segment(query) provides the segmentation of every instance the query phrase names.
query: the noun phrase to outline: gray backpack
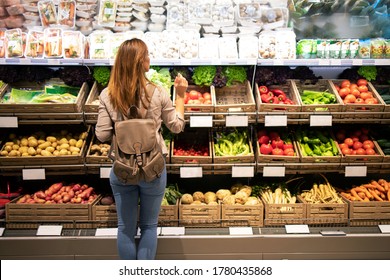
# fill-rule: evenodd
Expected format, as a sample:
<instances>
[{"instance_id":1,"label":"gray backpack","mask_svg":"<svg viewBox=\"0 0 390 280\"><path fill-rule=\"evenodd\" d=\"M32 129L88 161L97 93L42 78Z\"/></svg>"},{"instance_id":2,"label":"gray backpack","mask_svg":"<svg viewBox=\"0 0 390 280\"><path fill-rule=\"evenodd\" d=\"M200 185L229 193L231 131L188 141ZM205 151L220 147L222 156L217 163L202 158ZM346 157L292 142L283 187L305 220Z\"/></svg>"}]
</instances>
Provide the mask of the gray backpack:
<instances>
[{"instance_id":1,"label":"gray backpack","mask_svg":"<svg viewBox=\"0 0 390 280\"><path fill-rule=\"evenodd\" d=\"M130 109L130 113L128 118L115 123L114 134L112 142L115 156L113 166L113 172L122 183L135 185L141 181L150 182L159 177L160 177L165 167L165 160L160 147L157 141L156 132L156 125L154 120L146 118L147 110L140 105L140 109L133 105ZM145 102L148 108L150 103L145 99ZM152 93L150 100L154 94Z\"/></svg>"}]
</instances>

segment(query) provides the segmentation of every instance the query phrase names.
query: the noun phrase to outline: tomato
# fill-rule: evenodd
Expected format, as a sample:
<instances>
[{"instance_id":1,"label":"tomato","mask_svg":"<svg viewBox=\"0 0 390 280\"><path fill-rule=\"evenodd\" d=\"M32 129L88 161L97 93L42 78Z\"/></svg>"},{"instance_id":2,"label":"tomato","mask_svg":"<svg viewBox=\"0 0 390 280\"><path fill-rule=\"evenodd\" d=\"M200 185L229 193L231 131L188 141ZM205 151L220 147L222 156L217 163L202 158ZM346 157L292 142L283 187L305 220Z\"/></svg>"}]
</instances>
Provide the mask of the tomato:
<instances>
[{"instance_id":1,"label":"tomato","mask_svg":"<svg viewBox=\"0 0 390 280\"><path fill-rule=\"evenodd\" d=\"M203 98L206 100L211 100L211 94L208 92L204 92L203 94Z\"/></svg>"},{"instance_id":2,"label":"tomato","mask_svg":"<svg viewBox=\"0 0 390 280\"><path fill-rule=\"evenodd\" d=\"M283 150L289 149L293 149L293 144L291 143L284 143L283 148Z\"/></svg>"},{"instance_id":3,"label":"tomato","mask_svg":"<svg viewBox=\"0 0 390 280\"><path fill-rule=\"evenodd\" d=\"M352 139L354 143L359 141L359 137L355 136L349 138L353 138Z\"/></svg>"},{"instance_id":4,"label":"tomato","mask_svg":"<svg viewBox=\"0 0 390 280\"><path fill-rule=\"evenodd\" d=\"M360 97L361 93L358 89L352 89L350 93L356 97Z\"/></svg>"},{"instance_id":5,"label":"tomato","mask_svg":"<svg viewBox=\"0 0 390 280\"><path fill-rule=\"evenodd\" d=\"M347 87L343 87L345 88L341 88L339 91L339 95L343 98L347 96L350 92L350 89Z\"/></svg>"},{"instance_id":6,"label":"tomato","mask_svg":"<svg viewBox=\"0 0 390 280\"><path fill-rule=\"evenodd\" d=\"M284 149L283 153L285 154L283 155L290 156L294 156L295 154L293 149L291 148L286 148L288 149Z\"/></svg>"},{"instance_id":7,"label":"tomato","mask_svg":"<svg viewBox=\"0 0 390 280\"><path fill-rule=\"evenodd\" d=\"M358 85L354 83L352 83L352 85L351 83L349 87L350 89L351 90L359 88L358 87Z\"/></svg>"},{"instance_id":8,"label":"tomato","mask_svg":"<svg viewBox=\"0 0 390 280\"><path fill-rule=\"evenodd\" d=\"M357 150L358 149L363 147L363 143L359 141L355 141L353 144L353 149Z\"/></svg>"},{"instance_id":9,"label":"tomato","mask_svg":"<svg viewBox=\"0 0 390 280\"><path fill-rule=\"evenodd\" d=\"M368 83L366 79L360 79L357 81L357 85L360 86L365 85L366 87Z\"/></svg>"},{"instance_id":10,"label":"tomato","mask_svg":"<svg viewBox=\"0 0 390 280\"><path fill-rule=\"evenodd\" d=\"M357 104L366 104L366 101L363 99L359 97L357 98L356 99L354 103Z\"/></svg>"},{"instance_id":11,"label":"tomato","mask_svg":"<svg viewBox=\"0 0 390 280\"><path fill-rule=\"evenodd\" d=\"M350 155L352 152L353 151L349 148L344 148L341 150L342 154L346 155Z\"/></svg>"},{"instance_id":12,"label":"tomato","mask_svg":"<svg viewBox=\"0 0 390 280\"><path fill-rule=\"evenodd\" d=\"M204 104L212 104L212 101L210 99L206 99L204 102Z\"/></svg>"},{"instance_id":13,"label":"tomato","mask_svg":"<svg viewBox=\"0 0 390 280\"><path fill-rule=\"evenodd\" d=\"M284 141L279 138L280 139L275 139L271 141L271 144L274 149L276 148L283 149Z\"/></svg>"},{"instance_id":14,"label":"tomato","mask_svg":"<svg viewBox=\"0 0 390 280\"><path fill-rule=\"evenodd\" d=\"M370 148L369 148L365 150L367 155L376 155L376 153L374 149Z\"/></svg>"},{"instance_id":15,"label":"tomato","mask_svg":"<svg viewBox=\"0 0 390 280\"><path fill-rule=\"evenodd\" d=\"M378 100L376 98L372 97L373 98L369 98L365 100L366 104L378 104Z\"/></svg>"},{"instance_id":16,"label":"tomato","mask_svg":"<svg viewBox=\"0 0 390 280\"><path fill-rule=\"evenodd\" d=\"M348 145L345 143L342 143L338 144L338 145L341 150L345 148L348 148Z\"/></svg>"},{"instance_id":17,"label":"tomato","mask_svg":"<svg viewBox=\"0 0 390 280\"><path fill-rule=\"evenodd\" d=\"M358 86L358 90L361 92L367 92L368 91L368 87L365 85L360 85L362 86Z\"/></svg>"},{"instance_id":18,"label":"tomato","mask_svg":"<svg viewBox=\"0 0 390 280\"><path fill-rule=\"evenodd\" d=\"M189 93L189 98L193 100L198 99L199 95L198 97L198 91L194 90L191 90Z\"/></svg>"},{"instance_id":19,"label":"tomato","mask_svg":"<svg viewBox=\"0 0 390 280\"><path fill-rule=\"evenodd\" d=\"M284 155L284 151L282 149L278 148L274 148L272 151L272 155Z\"/></svg>"},{"instance_id":20,"label":"tomato","mask_svg":"<svg viewBox=\"0 0 390 280\"><path fill-rule=\"evenodd\" d=\"M371 148L373 149L375 145L374 144L372 140L365 140L363 143L363 147L364 149Z\"/></svg>"},{"instance_id":21,"label":"tomato","mask_svg":"<svg viewBox=\"0 0 390 280\"><path fill-rule=\"evenodd\" d=\"M263 154L271 154L271 153L273 149L271 145L272 144L261 144L260 149L260 153Z\"/></svg>"},{"instance_id":22,"label":"tomato","mask_svg":"<svg viewBox=\"0 0 390 280\"><path fill-rule=\"evenodd\" d=\"M360 148L356 150L356 154L359 155L365 155L366 154L366 150L364 148Z\"/></svg>"},{"instance_id":23,"label":"tomato","mask_svg":"<svg viewBox=\"0 0 390 280\"><path fill-rule=\"evenodd\" d=\"M344 101L344 103L355 103L356 99L357 98L353 95L351 94L347 94L349 95L345 96Z\"/></svg>"},{"instance_id":24,"label":"tomato","mask_svg":"<svg viewBox=\"0 0 390 280\"><path fill-rule=\"evenodd\" d=\"M349 87L351 83L350 82L349 80L343 80L341 83L341 88Z\"/></svg>"},{"instance_id":25,"label":"tomato","mask_svg":"<svg viewBox=\"0 0 390 280\"><path fill-rule=\"evenodd\" d=\"M348 144L348 147L352 147L354 142L353 143L353 139L349 137L345 139L344 142L347 146Z\"/></svg>"},{"instance_id":26,"label":"tomato","mask_svg":"<svg viewBox=\"0 0 390 280\"><path fill-rule=\"evenodd\" d=\"M268 144L270 141L269 137L267 135L263 135L258 138L258 142L261 144Z\"/></svg>"},{"instance_id":27,"label":"tomato","mask_svg":"<svg viewBox=\"0 0 390 280\"><path fill-rule=\"evenodd\" d=\"M362 92L360 95L361 98L365 100L369 98L372 98L373 96L372 92L368 92L369 91L365 92Z\"/></svg>"},{"instance_id":28,"label":"tomato","mask_svg":"<svg viewBox=\"0 0 390 280\"><path fill-rule=\"evenodd\" d=\"M270 139L272 140L276 140L280 139L280 137L279 133L275 131L271 131L269 134Z\"/></svg>"}]
</instances>

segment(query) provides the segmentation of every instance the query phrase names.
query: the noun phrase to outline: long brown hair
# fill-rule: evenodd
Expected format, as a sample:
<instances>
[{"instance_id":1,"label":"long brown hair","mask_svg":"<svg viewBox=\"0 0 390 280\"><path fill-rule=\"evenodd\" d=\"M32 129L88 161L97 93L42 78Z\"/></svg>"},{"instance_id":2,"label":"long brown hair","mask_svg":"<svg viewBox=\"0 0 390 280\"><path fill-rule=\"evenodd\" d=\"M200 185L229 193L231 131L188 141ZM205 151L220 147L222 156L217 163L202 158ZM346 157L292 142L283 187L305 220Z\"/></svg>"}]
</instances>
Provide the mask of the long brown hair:
<instances>
[{"instance_id":1,"label":"long brown hair","mask_svg":"<svg viewBox=\"0 0 390 280\"><path fill-rule=\"evenodd\" d=\"M142 40L135 38L124 41L120 46L117 53L114 65L113 65L108 86L109 93L111 102L114 108L124 115L126 115L131 105L138 105L142 92L146 92L146 84L149 82L145 75L144 62L148 55L148 49L146 44Z\"/></svg>"}]
</instances>

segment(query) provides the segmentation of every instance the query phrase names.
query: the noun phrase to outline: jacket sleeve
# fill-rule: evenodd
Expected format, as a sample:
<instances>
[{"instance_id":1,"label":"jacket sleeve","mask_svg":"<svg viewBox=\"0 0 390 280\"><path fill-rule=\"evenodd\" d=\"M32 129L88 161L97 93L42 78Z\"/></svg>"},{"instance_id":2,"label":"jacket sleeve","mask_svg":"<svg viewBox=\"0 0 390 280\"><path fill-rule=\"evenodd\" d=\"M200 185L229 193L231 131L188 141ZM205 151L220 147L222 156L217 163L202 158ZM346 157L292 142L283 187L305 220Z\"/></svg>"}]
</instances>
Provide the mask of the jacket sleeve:
<instances>
[{"instance_id":1,"label":"jacket sleeve","mask_svg":"<svg viewBox=\"0 0 390 280\"><path fill-rule=\"evenodd\" d=\"M106 103L107 99L108 101L108 96L106 92L103 92L100 94L99 101L98 117L97 122L95 128L95 134L98 140L102 142L104 142L111 141L113 134L113 122L111 118L110 113L107 108Z\"/></svg>"},{"instance_id":2,"label":"jacket sleeve","mask_svg":"<svg viewBox=\"0 0 390 280\"><path fill-rule=\"evenodd\" d=\"M179 133L183 131L184 131L185 126L185 122L184 117L182 114L178 113L173 105L173 103L169 96L165 91L161 91L160 94L161 98L162 112L162 120L166 126L171 132L175 133Z\"/></svg>"}]
</instances>

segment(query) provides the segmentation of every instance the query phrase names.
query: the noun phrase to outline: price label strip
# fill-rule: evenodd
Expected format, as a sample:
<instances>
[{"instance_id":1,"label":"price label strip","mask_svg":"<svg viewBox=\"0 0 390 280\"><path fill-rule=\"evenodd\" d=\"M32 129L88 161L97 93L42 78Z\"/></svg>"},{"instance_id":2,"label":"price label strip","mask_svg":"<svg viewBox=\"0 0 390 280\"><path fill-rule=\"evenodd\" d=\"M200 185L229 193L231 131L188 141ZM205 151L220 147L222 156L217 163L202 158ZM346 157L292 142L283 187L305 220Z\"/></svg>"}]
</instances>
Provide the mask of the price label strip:
<instances>
[{"instance_id":1,"label":"price label strip","mask_svg":"<svg viewBox=\"0 0 390 280\"><path fill-rule=\"evenodd\" d=\"M379 228L382 234L383 233L389 234L390 232L390 225L378 225Z\"/></svg>"},{"instance_id":2,"label":"price label strip","mask_svg":"<svg viewBox=\"0 0 390 280\"><path fill-rule=\"evenodd\" d=\"M334 231L320 231L320 234L323 236L346 236L346 233L343 231L336 230Z\"/></svg>"},{"instance_id":3,"label":"price label strip","mask_svg":"<svg viewBox=\"0 0 390 280\"><path fill-rule=\"evenodd\" d=\"M254 177L254 167L252 166L232 166L232 176L233 178L240 177Z\"/></svg>"},{"instance_id":4,"label":"price label strip","mask_svg":"<svg viewBox=\"0 0 390 280\"><path fill-rule=\"evenodd\" d=\"M17 128L18 126L18 118L16 117L0 117L0 127L5 128Z\"/></svg>"},{"instance_id":5,"label":"price label strip","mask_svg":"<svg viewBox=\"0 0 390 280\"><path fill-rule=\"evenodd\" d=\"M184 235L185 235L185 227L162 227L161 230L161 235L173 236Z\"/></svg>"},{"instance_id":6,"label":"price label strip","mask_svg":"<svg viewBox=\"0 0 390 280\"><path fill-rule=\"evenodd\" d=\"M247 127L248 125L248 116L226 116L226 127Z\"/></svg>"},{"instance_id":7,"label":"price label strip","mask_svg":"<svg viewBox=\"0 0 390 280\"><path fill-rule=\"evenodd\" d=\"M332 116L330 115L311 115L310 118L310 126L332 126Z\"/></svg>"},{"instance_id":8,"label":"price label strip","mask_svg":"<svg viewBox=\"0 0 390 280\"><path fill-rule=\"evenodd\" d=\"M345 177L366 177L367 175L367 166L346 166L345 169Z\"/></svg>"},{"instance_id":9,"label":"price label strip","mask_svg":"<svg viewBox=\"0 0 390 280\"><path fill-rule=\"evenodd\" d=\"M265 166L263 169L263 177L285 177L285 167L283 166Z\"/></svg>"},{"instance_id":10,"label":"price label strip","mask_svg":"<svg viewBox=\"0 0 390 280\"><path fill-rule=\"evenodd\" d=\"M277 116L266 115L265 117L265 121L264 126L267 127L283 127L287 126L287 115L275 115Z\"/></svg>"},{"instance_id":11,"label":"price label strip","mask_svg":"<svg viewBox=\"0 0 390 280\"><path fill-rule=\"evenodd\" d=\"M310 232L308 225L285 225L285 227L286 233L291 234L309 234Z\"/></svg>"},{"instance_id":12,"label":"price label strip","mask_svg":"<svg viewBox=\"0 0 390 280\"><path fill-rule=\"evenodd\" d=\"M109 178L111 170L111 167L104 167L100 168L100 178Z\"/></svg>"},{"instance_id":13,"label":"price label strip","mask_svg":"<svg viewBox=\"0 0 390 280\"><path fill-rule=\"evenodd\" d=\"M117 236L118 230L117 228L97 228L95 234L95 236Z\"/></svg>"},{"instance_id":14,"label":"price label strip","mask_svg":"<svg viewBox=\"0 0 390 280\"><path fill-rule=\"evenodd\" d=\"M213 125L213 121L212 116L190 116L190 127L212 127Z\"/></svg>"},{"instance_id":15,"label":"price label strip","mask_svg":"<svg viewBox=\"0 0 390 280\"><path fill-rule=\"evenodd\" d=\"M180 167L180 177L183 178L201 178L203 177L202 168L203 167Z\"/></svg>"},{"instance_id":16,"label":"price label strip","mask_svg":"<svg viewBox=\"0 0 390 280\"><path fill-rule=\"evenodd\" d=\"M63 226L61 225L40 225L38 228L36 235L39 236L60 236L62 231Z\"/></svg>"},{"instance_id":17,"label":"price label strip","mask_svg":"<svg viewBox=\"0 0 390 280\"><path fill-rule=\"evenodd\" d=\"M23 180L45 180L46 178L45 173L45 169L23 169L22 172L22 176Z\"/></svg>"},{"instance_id":18,"label":"price label strip","mask_svg":"<svg viewBox=\"0 0 390 280\"><path fill-rule=\"evenodd\" d=\"M252 227L229 227L229 235L253 235L253 231Z\"/></svg>"}]
</instances>

